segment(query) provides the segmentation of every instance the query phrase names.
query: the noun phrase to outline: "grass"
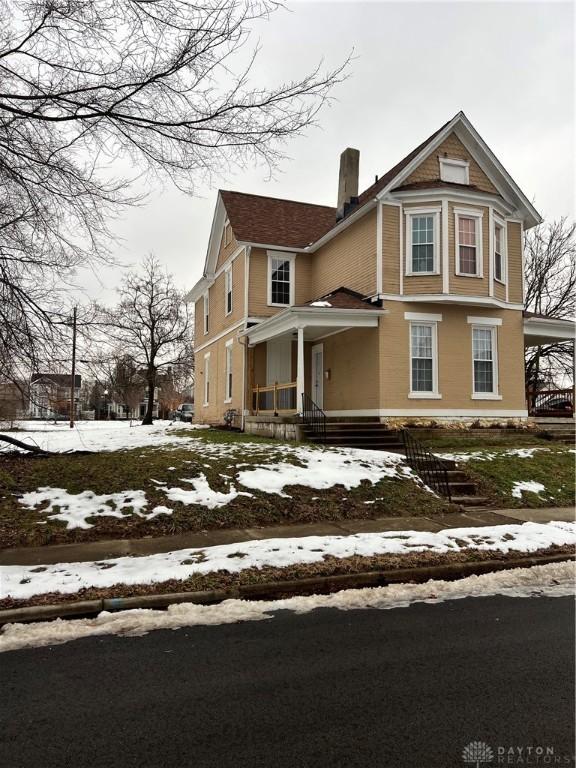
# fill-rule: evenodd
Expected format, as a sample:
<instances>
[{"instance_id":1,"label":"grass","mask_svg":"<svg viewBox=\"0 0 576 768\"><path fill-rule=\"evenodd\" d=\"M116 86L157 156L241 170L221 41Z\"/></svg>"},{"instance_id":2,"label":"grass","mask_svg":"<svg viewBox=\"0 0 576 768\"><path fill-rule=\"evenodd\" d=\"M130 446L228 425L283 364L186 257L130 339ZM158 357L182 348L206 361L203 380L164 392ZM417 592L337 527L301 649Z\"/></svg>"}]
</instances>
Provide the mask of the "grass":
<instances>
[{"instance_id":1,"label":"grass","mask_svg":"<svg viewBox=\"0 0 576 768\"><path fill-rule=\"evenodd\" d=\"M123 584L106 588L85 588L73 594L49 593L33 596L25 600L6 598L0 601L0 610L36 605L46 605L76 601L180 592L191 592L229 589L244 585L254 585L347 574L359 574L373 571L425 567L492 560L519 560L525 557L529 560L535 557L553 554L566 554L566 559L573 557L574 548L570 546L554 546L526 554L518 552L507 553L469 549L441 554L430 552L418 552L400 555L354 556L346 558L325 557L322 562L279 567L250 568L233 574L223 570L206 574L196 574L185 580L171 580L156 584L127 585Z\"/></svg>"},{"instance_id":2,"label":"grass","mask_svg":"<svg viewBox=\"0 0 576 768\"><path fill-rule=\"evenodd\" d=\"M187 486L180 480L204 474L213 490L228 491L230 482L235 483L236 466L296 460L289 454L282 453L283 446L278 441L225 431L207 430L198 433L194 446L141 448L127 451L81 455L62 455L39 458L17 455L0 457L0 547L33 546L106 539L169 535L190 531L220 528L236 528L345 519L434 514L447 511L447 503L424 490L410 479L385 479L374 485L367 482L349 491L338 485L326 490L317 490L301 486L285 487L290 498L253 491L253 498L239 496L224 506L213 510L201 506L169 501L154 480L173 486ZM45 518L19 504L18 498L22 493L49 485L75 494L88 489L99 494L141 489L146 493L150 510L157 505L166 505L173 509L172 516L161 515L150 521L128 514L124 518L97 517L91 529L67 529L65 522L50 520L39 526ZM212 448L230 455L214 457ZM247 442L256 447L248 451L242 449ZM182 430L182 435L190 438L190 431Z\"/></svg>"},{"instance_id":3,"label":"grass","mask_svg":"<svg viewBox=\"0 0 576 768\"><path fill-rule=\"evenodd\" d=\"M486 430L486 435L465 437L452 436L448 433L422 437L420 441L433 451L444 451L463 452L479 450L486 450L522 447L549 447L554 443L538 434L533 432L506 434L493 434L490 430ZM414 431L414 435L418 439L418 432Z\"/></svg>"}]
</instances>

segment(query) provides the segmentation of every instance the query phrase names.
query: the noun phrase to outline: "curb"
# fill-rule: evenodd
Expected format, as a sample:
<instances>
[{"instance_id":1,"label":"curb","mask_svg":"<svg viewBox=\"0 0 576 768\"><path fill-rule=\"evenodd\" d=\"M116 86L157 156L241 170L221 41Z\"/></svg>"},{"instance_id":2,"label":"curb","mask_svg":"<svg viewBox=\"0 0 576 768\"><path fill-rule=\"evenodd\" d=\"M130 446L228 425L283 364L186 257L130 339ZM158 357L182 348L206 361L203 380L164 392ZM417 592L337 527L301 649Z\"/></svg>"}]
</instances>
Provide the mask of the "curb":
<instances>
[{"instance_id":1,"label":"curb","mask_svg":"<svg viewBox=\"0 0 576 768\"><path fill-rule=\"evenodd\" d=\"M275 599L297 595L324 594L346 589L385 586L389 584L407 582L420 583L435 579L456 580L472 575L479 575L489 572L568 561L576 562L576 555L569 556L565 552L547 555L518 558L511 560L489 560L433 566L364 572L286 581L244 585L224 590L167 593L129 597L108 598L10 609L0 611L0 626L10 623L40 621L64 618L95 615L103 611L115 611L141 609L163 609L173 604L186 603L213 605L228 599L262 600Z\"/></svg>"}]
</instances>

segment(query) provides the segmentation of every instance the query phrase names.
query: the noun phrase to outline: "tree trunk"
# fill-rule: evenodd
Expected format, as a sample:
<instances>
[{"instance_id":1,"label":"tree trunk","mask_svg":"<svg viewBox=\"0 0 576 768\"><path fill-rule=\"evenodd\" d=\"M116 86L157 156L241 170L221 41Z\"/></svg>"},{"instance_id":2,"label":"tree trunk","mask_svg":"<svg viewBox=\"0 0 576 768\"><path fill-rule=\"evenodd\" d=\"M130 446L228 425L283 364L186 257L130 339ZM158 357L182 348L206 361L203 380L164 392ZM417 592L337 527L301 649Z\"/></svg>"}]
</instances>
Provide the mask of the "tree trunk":
<instances>
[{"instance_id":1,"label":"tree trunk","mask_svg":"<svg viewBox=\"0 0 576 768\"><path fill-rule=\"evenodd\" d=\"M147 372L148 393L147 406L145 415L142 424L145 425L149 425L153 424L153 416L154 398L156 375L156 370L153 368L149 368Z\"/></svg>"}]
</instances>

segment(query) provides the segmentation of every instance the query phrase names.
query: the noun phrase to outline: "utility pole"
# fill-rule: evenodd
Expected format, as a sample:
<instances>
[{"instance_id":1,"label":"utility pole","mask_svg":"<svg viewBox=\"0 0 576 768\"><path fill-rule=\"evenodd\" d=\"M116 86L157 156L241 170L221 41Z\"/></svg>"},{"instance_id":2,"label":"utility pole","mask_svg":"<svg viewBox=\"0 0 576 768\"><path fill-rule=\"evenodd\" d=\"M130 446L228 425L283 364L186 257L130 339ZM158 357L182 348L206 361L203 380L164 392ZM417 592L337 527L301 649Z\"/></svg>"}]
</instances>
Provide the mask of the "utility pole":
<instances>
[{"instance_id":1,"label":"utility pole","mask_svg":"<svg viewBox=\"0 0 576 768\"><path fill-rule=\"evenodd\" d=\"M71 380L70 403L70 429L74 428L75 400L75 381L76 359L76 333L77 311L76 305L73 309L73 314L72 327L73 331L72 340L72 375Z\"/></svg>"}]
</instances>

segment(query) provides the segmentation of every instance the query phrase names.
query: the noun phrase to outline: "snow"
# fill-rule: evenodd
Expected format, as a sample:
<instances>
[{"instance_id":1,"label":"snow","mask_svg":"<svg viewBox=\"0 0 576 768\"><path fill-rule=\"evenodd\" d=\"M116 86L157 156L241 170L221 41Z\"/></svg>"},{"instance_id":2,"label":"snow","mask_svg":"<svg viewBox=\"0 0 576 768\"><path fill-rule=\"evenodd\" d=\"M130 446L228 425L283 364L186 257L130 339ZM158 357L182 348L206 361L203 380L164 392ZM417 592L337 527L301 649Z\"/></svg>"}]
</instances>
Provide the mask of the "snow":
<instances>
[{"instance_id":1,"label":"snow","mask_svg":"<svg viewBox=\"0 0 576 768\"><path fill-rule=\"evenodd\" d=\"M316 536L254 540L210 547L192 548L141 557L122 557L99 561L45 565L40 572L37 566L0 566L0 598L27 599L35 595L56 592L71 594L85 588L107 588L116 585L155 584L170 580L184 580L195 574L203 575L220 571L236 573L249 568L280 567L321 562L328 556L339 558L390 554L403 555L419 552L445 553L472 550L502 552L530 552L556 545L576 545L576 523L557 522L542 524L529 522L522 524L446 529L439 532L391 531L340 536Z\"/></svg>"},{"instance_id":2,"label":"snow","mask_svg":"<svg viewBox=\"0 0 576 768\"><path fill-rule=\"evenodd\" d=\"M326 308L332 307L332 303L325 301L315 301L310 303L310 306L315 307L328 307Z\"/></svg>"},{"instance_id":3,"label":"snow","mask_svg":"<svg viewBox=\"0 0 576 768\"><path fill-rule=\"evenodd\" d=\"M512 496L516 498L522 498L522 492L529 492L539 494L545 491L545 486L541 483L534 481L515 481L513 485Z\"/></svg>"},{"instance_id":4,"label":"snow","mask_svg":"<svg viewBox=\"0 0 576 768\"><path fill-rule=\"evenodd\" d=\"M252 497L251 493L238 491L230 484L228 493L216 491L211 489L205 475L202 472L199 477L190 479L183 479L183 481L189 483L193 486L193 490L176 487L164 489L167 496L171 501L180 502L186 505L191 504L199 504L211 509L223 506L239 496L245 496Z\"/></svg>"},{"instance_id":5,"label":"snow","mask_svg":"<svg viewBox=\"0 0 576 768\"><path fill-rule=\"evenodd\" d=\"M194 441L193 437L180 437L174 434L175 431L188 430L192 434L195 430L207 428L208 426L158 420L153 425L145 426L135 422L119 421L85 421L77 422L75 427L71 430L67 422L49 422L35 421L19 422L17 431L6 433L17 439L52 452L64 452L80 450L95 451L113 451L143 447L160 446L174 443L187 444ZM16 451L21 450L0 441L0 452Z\"/></svg>"},{"instance_id":6,"label":"snow","mask_svg":"<svg viewBox=\"0 0 576 768\"><path fill-rule=\"evenodd\" d=\"M86 529L93 527L86 519L104 516L120 518L125 517L129 509L134 514L149 519L163 513L165 508L156 507L150 515L146 515L142 511L147 505L146 494L140 490L128 490L117 493L105 494L97 494L92 491L88 490L75 494L61 488L41 487L36 491L28 492L19 497L19 502L24 506L31 509L48 502L48 506L41 510L42 514L50 513L47 518L67 522L67 529L77 528Z\"/></svg>"},{"instance_id":7,"label":"snow","mask_svg":"<svg viewBox=\"0 0 576 768\"><path fill-rule=\"evenodd\" d=\"M114 612L101 612L96 618L6 625L0 637L0 652L66 643L82 638L114 635L134 637L159 629L178 629L183 627L223 625L249 621L273 620L278 611L287 610L299 615L323 608L345 611L371 609L383 610L404 608L419 602L435 604L451 600L502 595L513 598L564 597L574 594L574 562L562 562L528 568L519 568L471 576L455 581L431 580L422 584L393 584L382 587L340 591L329 595L300 596L274 601L227 600L217 605L173 604L165 611L145 609Z\"/></svg>"},{"instance_id":8,"label":"snow","mask_svg":"<svg viewBox=\"0 0 576 768\"><path fill-rule=\"evenodd\" d=\"M533 458L536 451L549 451L549 448L541 447L532 447L528 448L512 448L500 451L476 451L460 453L435 453L440 458L457 462L466 462L471 460L478 461L489 461L506 457L529 458Z\"/></svg>"},{"instance_id":9,"label":"snow","mask_svg":"<svg viewBox=\"0 0 576 768\"><path fill-rule=\"evenodd\" d=\"M285 486L294 485L306 486L317 490L329 488L339 483L348 490L357 487L365 480L375 484L385 477L397 478L402 475L417 478L403 462L404 457L394 453L354 449L343 449L322 451L300 448L294 450L294 457L304 465L300 466L286 462L262 465L253 469L240 471L237 476L238 482L245 487L271 494L287 496L283 491Z\"/></svg>"}]
</instances>

